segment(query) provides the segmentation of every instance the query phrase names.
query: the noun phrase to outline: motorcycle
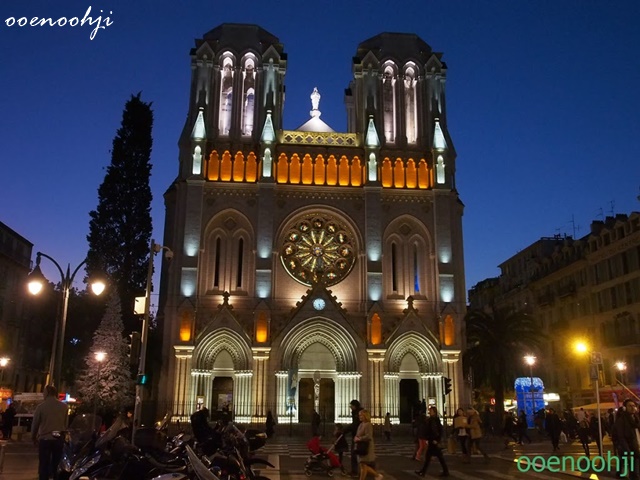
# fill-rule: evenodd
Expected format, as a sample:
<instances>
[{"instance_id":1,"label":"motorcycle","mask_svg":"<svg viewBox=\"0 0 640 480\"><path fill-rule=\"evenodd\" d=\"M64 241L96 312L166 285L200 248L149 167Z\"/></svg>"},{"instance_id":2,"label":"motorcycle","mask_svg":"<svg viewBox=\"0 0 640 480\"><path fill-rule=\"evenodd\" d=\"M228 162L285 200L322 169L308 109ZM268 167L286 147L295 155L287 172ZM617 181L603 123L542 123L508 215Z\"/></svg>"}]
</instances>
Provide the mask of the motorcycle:
<instances>
[{"instance_id":1,"label":"motorcycle","mask_svg":"<svg viewBox=\"0 0 640 480\"><path fill-rule=\"evenodd\" d=\"M102 421L101 417L90 414L81 414L76 416L70 425L68 430L62 433L64 442L63 447L63 454L60 462L58 466L58 478L61 480L68 480L77 463L86 457L93 450L97 436L96 432Z\"/></svg>"}]
</instances>

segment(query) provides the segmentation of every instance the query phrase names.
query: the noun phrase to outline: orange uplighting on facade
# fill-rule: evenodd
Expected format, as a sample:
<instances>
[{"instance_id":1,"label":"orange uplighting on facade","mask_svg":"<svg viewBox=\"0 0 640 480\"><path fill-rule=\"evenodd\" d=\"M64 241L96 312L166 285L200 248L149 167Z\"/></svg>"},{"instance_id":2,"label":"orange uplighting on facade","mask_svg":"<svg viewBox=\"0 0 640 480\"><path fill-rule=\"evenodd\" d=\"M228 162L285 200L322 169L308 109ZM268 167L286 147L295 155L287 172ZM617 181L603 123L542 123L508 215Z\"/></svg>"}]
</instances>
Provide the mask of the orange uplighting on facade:
<instances>
[{"instance_id":1,"label":"orange uplighting on facade","mask_svg":"<svg viewBox=\"0 0 640 480\"><path fill-rule=\"evenodd\" d=\"M267 318L265 312L260 312L256 321L256 343L264 343L268 341L268 325Z\"/></svg>"},{"instance_id":2,"label":"orange uplighting on facade","mask_svg":"<svg viewBox=\"0 0 640 480\"><path fill-rule=\"evenodd\" d=\"M192 312L188 311L184 311L181 316L179 336L182 342L188 342L191 340L191 336L193 324L193 316Z\"/></svg>"},{"instance_id":3,"label":"orange uplighting on facade","mask_svg":"<svg viewBox=\"0 0 640 480\"><path fill-rule=\"evenodd\" d=\"M381 321L380 316L375 312L371 319L370 336L370 340L372 345L378 345L382 343L381 325Z\"/></svg>"},{"instance_id":4,"label":"orange uplighting on facade","mask_svg":"<svg viewBox=\"0 0 640 480\"><path fill-rule=\"evenodd\" d=\"M447 315L444 322L444 342L445 346L451 346L455 344L455 330L454 321L451 315Z\"/></svg>"}]
</instances>

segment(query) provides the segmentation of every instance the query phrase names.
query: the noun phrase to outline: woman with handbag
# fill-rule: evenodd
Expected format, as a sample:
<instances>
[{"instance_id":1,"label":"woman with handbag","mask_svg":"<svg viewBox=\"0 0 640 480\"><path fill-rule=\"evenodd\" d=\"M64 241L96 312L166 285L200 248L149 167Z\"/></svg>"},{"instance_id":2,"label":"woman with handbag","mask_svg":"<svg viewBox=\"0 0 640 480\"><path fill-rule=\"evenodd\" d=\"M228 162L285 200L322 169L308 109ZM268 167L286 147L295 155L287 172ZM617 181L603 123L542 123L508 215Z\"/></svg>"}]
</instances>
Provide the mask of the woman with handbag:
<instances>
[{"instance_id":1,"label":"woman with handbag","mask_svg":"<svg viewBox=\"0 0 640 480\"><path fill-rule=\"evenodd\" d=\"M468 463L470 459L468 448L469 444L469 424L463 408L459 408L456 413L453 419L454 436L458 439L463 457L463 463ZM455 440L454 442L454 448L455 446Z\"/></svg>"},{"instance_id":2,"label":"woman with handbag","mask_svg":"<svg viewBox=\"0 0 640 480\"><path fill-rule=\"evenodd\" d=\"M359 413L360 426L359 424L354 440L356 444L355 452L357 453L360 466L360 471L359 480L366 480L368 475L373 475L376 480L380 480L384 477L375 470L375 446L373 436L373 430L370 413L366 410L361 410Z\"/></svg>"}]
</instances>

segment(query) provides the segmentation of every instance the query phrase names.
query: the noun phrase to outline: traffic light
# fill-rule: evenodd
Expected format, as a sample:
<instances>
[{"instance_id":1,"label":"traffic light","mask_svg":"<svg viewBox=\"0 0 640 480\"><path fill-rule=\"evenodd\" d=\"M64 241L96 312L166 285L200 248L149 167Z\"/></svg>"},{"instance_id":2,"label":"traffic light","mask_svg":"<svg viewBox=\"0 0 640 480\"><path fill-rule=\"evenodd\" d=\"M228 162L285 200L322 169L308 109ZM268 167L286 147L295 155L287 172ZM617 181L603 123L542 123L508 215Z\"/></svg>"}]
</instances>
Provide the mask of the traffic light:
<instances>
[{"instance_id":1,"label":"traffic light","mask_svg":"<svg viewBox=\"0 0 640 480\"><path fill-rule=\"evenodd\" d=\"M138 364L140 353L141 337L139 332L132 332L130 335L130 343L129 348L130 346L129 357L130 365L136 367Z\"/></svg>"},{"instance_id":2,"label":"traffic light","mask_svg":"<svg viewBox=\"0 0 640 480\"><path fill-rule=\"evenodd\" d=\"M445 377L443 378L444 382L444 394L447 395L451 393L452 389L452 380L449 378Z\"/></svg>"}]
</instances>

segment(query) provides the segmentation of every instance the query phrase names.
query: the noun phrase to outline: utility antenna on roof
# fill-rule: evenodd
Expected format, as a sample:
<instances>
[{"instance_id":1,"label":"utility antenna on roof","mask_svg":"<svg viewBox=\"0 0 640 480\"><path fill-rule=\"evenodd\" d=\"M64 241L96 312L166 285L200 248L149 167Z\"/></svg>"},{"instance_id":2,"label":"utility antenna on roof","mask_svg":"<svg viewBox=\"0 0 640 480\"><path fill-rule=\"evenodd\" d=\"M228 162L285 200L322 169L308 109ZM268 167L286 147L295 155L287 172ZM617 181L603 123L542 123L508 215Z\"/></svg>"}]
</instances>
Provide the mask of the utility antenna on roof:
<instances>
[{"instance_id":1,"label":"utility antenna on roof","mask_svg":"<svg viewBox=\"0 0 640 480\"><path fill-rule=\"evenodd\" d=\"M612 200L608 203L610 203L610 212L612 217L615 216L615 211L614 213L615 206L615 202L616 201Z\"/></svg>"},{"instance_id":2,"label":"utility antenna on roof","mask_svg":"<svg viewBox=\"0 0 640 480\"><path fill-rule=\"evenodd\" d=\"M575 239L577 238L576 235L578 231L579 233L580 227L581 226L577 225L576 226L574 214L573 213L571 219L569 222L572 226L573 234L573 238Z\"/></svg>"},{"instance_id":3,"label":"utility antenna on roof","mask_svg":"<svg viewBox=\"0 0 640 480\"><path fill-rule=\"evenodd\" d=\"M602 221L604 221L603 209L601 206L599 209L599 213L595 216L599 216Z\"/></svg>"}]
</instances>

